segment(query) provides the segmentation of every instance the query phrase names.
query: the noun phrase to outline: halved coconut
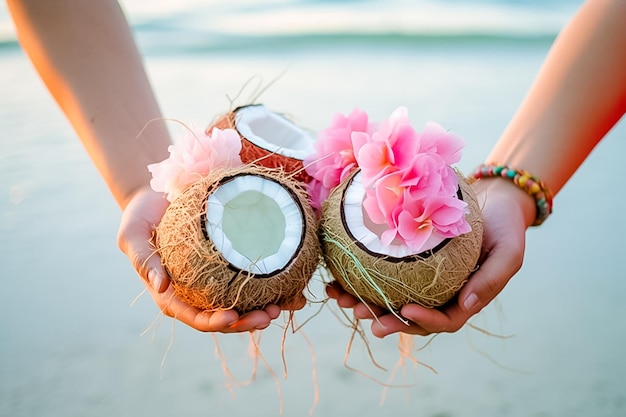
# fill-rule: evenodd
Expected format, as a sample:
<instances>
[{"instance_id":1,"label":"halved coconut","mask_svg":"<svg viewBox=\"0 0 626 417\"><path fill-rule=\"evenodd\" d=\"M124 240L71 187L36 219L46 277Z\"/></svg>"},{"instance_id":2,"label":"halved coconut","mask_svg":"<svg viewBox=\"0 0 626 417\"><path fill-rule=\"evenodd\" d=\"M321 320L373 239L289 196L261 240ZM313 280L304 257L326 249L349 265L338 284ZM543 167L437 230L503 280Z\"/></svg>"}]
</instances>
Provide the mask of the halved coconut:
<instances>
[{"instance_id":1,"label":"halved coconut","mask_svg":"<svg viewBox=\"0 0 626 417\"><path fill-rule=\"evenodd\" d=\"M424 251L417 253L398 241L385 246L380 240L381 228L370 220L362 205L365 195L365 190L361 182L360 172L356 171L333 191L324 205L320 229L324 258L328 268L336 280L349 292L363 300L394 311L409 303L415 303L428 307L440 306L450 300L460 289L476 266L480 254L482 241L482 221L478 204L472 189L462 176L457 172L459 183L458 197L468 203L469 212L467 218L472 230L467 234L451 239L431 240Z\"/></svg>"},{"instance_id":2,"label":"halved coconut","mask_svg":"<svg viewBox=\"0 0 626 417\"><path fill-rule=\"evenodd\" d=\"M156 246L178 296L191 305L208 310L234 308L242 313L271 304L287 305L301 296L320 261L321 253L316 233L315 218L306 195L299 184L280 173L260 167L246 166L212 173L184 191L168 208L156 232Z\"/></svg>"},{"instance_id":3,"label":"halved coconut","mask_svg":"<svg viewBox=\"0 0 626 417\"><path fill-rule=\"evenodd\" d=\"M303 160L315 151L314 147L315 137L283 116L271 111L262 104L254 104L240 107L224 115L206 129L209 133L214 126L221 129L234 128L242 138L242 149L240 155L244 164L251 163L271 168L280 168L290 174L294 174L297 179L306 183L309 179L303 168Z\"/></svg>"}]
</instances>

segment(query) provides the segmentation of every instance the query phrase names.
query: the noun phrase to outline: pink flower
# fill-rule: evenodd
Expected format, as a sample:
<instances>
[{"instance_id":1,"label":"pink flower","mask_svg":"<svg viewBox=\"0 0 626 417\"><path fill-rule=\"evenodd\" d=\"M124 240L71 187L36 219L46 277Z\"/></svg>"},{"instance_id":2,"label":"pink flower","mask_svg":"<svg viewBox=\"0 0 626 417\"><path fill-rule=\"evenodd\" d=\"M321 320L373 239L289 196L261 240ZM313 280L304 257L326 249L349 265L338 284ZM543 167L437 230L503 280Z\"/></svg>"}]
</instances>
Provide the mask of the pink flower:
<instances>
[{"instance_id":1,"label":"pink flower","mask_svg":"<svg viewBox=\"0 0 626 417\"><path fill-rule=\"evenodd\" d=\"M416 253L432 248L445 239L458 236L471 230L466 220L467 204L457 198L458 180L452 165L460 160L464 141L461 137L450 133L434 122L428 122L420 134L411 126L406 108L400 106L379 127L369 122L366 113L356 109L347 117L340 114L336 115L330 128L320 132L316 146L316 153L305 160L307 171L313 180L307 185L314 207L319 208L332 189L337 186L356 168L360 168L365 194L362 204L365 212L373 223L388 226L380 236L382 244L405 244Z\"/></svg>"},{"instance_id":2,"label":"pink flower","mask_svg":"<svg viewBox=\"0 0 626 417\"><path fill-rule=\"evenodd\" d=\"M371 135L363 134L362 144L356 155L356 161L361 170L365 192L363 206L372 223L387 225L388 229L381 234L381 242L387 245L399 240L415 251L421 251L425 248L436 246L436 242L468 232L470 227L465 218L467 204L456 197L458 182L456 174L450 164L459 162L464 144L463 139L448 132L436 123L429 122L422 133L416 132L409 123L406 108L400 107L381 125L380 130Z\"/></svg>"},{"instance_id":3,"label":"pink flower","mask_svg":"<svg viewBox=\"0 0 626 417\"><path fill-rule=\"evenodd\" d=\"M470 227L465 218L467 203L454 197L445 197L436 196L418 200L413 200L409 198L405 198L401 207L394 209L392 226L382 234L381 241L386 244L390 244L394 239L399 238L410 248L417 253L434 246L439 242L447 238L456 237L470 231Z\"/></svg>"},{"instance_id":4,"label":"pink flower","mask_svg":"<svg viewBox=\"0 0 626 417\"><path fill-rule=\"evenodd\" d=\"M316 152L303 160L307 172L313 179L308 185L312 205L319 209L334 187L338 185L356 168L355 147L359 147L363 142L358 133L368 133L374 130L376 126L368 122L368 115L360 109L355 109L347 116L337 113L334 117L330 127L320 132L316 142Z\"/></svg>"},{"instance_id":5,"label":"pink flower","mask_svg":"<svg viewBox=\"0 0 626 417\"><path fill-rule=\"evenodd\" d=\"M241 140L238 133L232 129L222 129L214 128L209 135L200 129L190 128L185 136L181 137L176 143L168 147L170 156L161 162L148 165L148 170L152 173L151 186L156 192L165 192L167 199L171 202L186 188L208 174L211 170L220 168L235 167L242 164L239 154L241 150Z\"/></svg>"},{"instance_id":6,"label":"pink flower","mask_svg":"<svg viewBox=\"0 0 626 417\"><path fill-rule=\"evenodd\" d=\"M322 182L314 178L306 184L306 188L310 199L311 205L314 209L321 210L323 202L327 200L330 194L332 188L323 186Z\"/></svg>"},{"instance_id":7,"label":"pink flower","mask_svg":"<svg viewBox=\"0 0 626 417\"><path fill-rule=\"evenodd\" d=\"M414 200L437 194L451 196L455 194L458 188L458 182L457 177L453 169L437 154L424 153L420 153L415 156L409 169L405 170L402 185L408 188Z\"/></svg>"},{"instance_id":8,"label":"pink flower","mask_svg":"<svg viewBox=\"0 0 626 417\"><path fill-rule=\"evenodd\" d=\"M380 130L371 135L363 137L365 143L359 147L356 159L362 173L366 185L374 182L379 178L391 172L406 170L411 167L412 161L419 149L419 136L410 124L406 108L400 107L394 111L386 121L381 124Z\"/></svg>"},{"instance_id":9,"label":"pink flower","mask_svg":"<svg viewBox=\"0 0 626 417\"><path fill-rule=\"evenodd\" d=\"M465 140L459 136L449 132L435 122L427 122L421 134L419 152L425 153L436 154L443 158L445 164L452 165L460 161L463 147L465 146Z\"/></svg>"},{"instance_id":10,"label":"pink flower","mask_svg":"<svg viewBox=\"0 0 626 417\"><path fill-rule=\"evenodd\" d=\"M363 202L363 206L369 218L376 224L383 224L392 222L392 213L396 207L402 204L404 197L404 186L402 186L402 175L399 171L385 175L377 181L373 187L366 187L366 195Z\"/></svg>"}]
</instances>

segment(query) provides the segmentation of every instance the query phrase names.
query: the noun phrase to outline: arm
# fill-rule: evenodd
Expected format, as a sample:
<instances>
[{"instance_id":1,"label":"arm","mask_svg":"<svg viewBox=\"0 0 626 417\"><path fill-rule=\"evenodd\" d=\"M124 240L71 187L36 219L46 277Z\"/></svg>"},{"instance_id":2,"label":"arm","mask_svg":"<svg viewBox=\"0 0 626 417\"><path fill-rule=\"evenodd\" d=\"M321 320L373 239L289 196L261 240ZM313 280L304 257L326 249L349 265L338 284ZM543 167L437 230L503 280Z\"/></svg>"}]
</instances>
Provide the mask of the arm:
<instances>
[{"instance_id":1,"label":"arm","mask_svg":"<svg viewBox=\"0 0 626 417\"><path fill-rule=\"evenodd\" d=\"M487 162L500 163L528 171L543 180L554 194L558 193L595 146L619 120L626 110L626 2L622 0L588 0L556 40L528 94L487 159ZM381 310L375 310L380 320L372 322L372 332L380 337L396 332L426 334L445 331L455 331L462 327L470 317L478 312L496 297L522 265L527 227L533 223L536 214L534 200L511 183L499 177L478 180L475 187L479 197L483 202L484 235L483 250L479 270L473 274L456 299L441 309L428 309L412 304L402 307L401 314L413 322L409 328ZM338 299L339 306L353 308L357 318L372 318L369 310L352 297L335 287L329 287L329 295Z\"/></svg>"},{"instance_id":2,"label":"arm","mask_svg":"<svg viewBox=\"0 0 626 417\"><path fill-rule=\"evenodd\" d=\"M556 195L596 145L619 120L626 110L626 2L619 0L591 0L584 4L578 13L564 29L555 42L535 82L515 116L488 157L487 162L498 162L525 169L542 179Z\"/></svg>"},{"instance_id":3,"label":"arm","mask_svg":"<svg viewBox=\"0 0 626 417\"><path fill-rule=\"evenodd\" d=\"M167 207L167 199L149 188L150 175L146 165L166 159L170 139L128 24L117 2L113 0L63 0L51 1L29 0L6 0L14 21L20 43L29 56L45 84L69 120L123 212L118 238L119 245L129 258L138 273L148 285L148 289L161 311L199 330L228 332L253 330L267 327L272 319L278 316L280 309L276 306L270 306L264 311L255 311L242 318L233 310L214 313L205 312L185 304L174 296L173 289L150 243L154 227L160 220Z\"/></svg>"},{"instance_id":4,"label":"arm","mask_svg":"<svg viewBox=\"0 0 626 417\"><path fill-rule=\"evenodd\" d=\"M9 0L8 5L17 28L20 43L29 56L49 90L68 118L121 208L125 208L133 194L149 182L149 174L145 165L165 159L170 138L163 122L150 123L144 134L137 136L149 121L160 118L161 114L150 86L128 25L117 3L113 1L78 1L66 0L50 2Z\"/></svg>"}]
</instances>

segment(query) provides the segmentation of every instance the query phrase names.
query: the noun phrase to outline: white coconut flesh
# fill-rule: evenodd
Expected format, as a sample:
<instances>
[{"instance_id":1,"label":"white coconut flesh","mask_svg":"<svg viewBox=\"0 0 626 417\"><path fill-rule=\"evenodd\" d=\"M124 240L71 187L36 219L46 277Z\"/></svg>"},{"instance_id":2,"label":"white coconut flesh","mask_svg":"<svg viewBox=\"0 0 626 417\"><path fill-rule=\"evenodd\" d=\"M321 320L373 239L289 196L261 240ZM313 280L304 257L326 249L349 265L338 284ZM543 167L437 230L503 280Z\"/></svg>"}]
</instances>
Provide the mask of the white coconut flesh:
<instances>
[{"instance_id":1,"label":"white coconut flesh","mask_svg":"<svg viewBox=\"0 0 626 417\"><path fill-rule=\"evenodd\" d=\"M301 160L315 152L314 144L316 139L306 131L302 129L284 117L269 110L264 105L249 105L235 110L235 127L240 134L255 145L270 152L294 159Z\"/></svg>"},{"instance_id":2,"label":"white coconut flesh","mask_svg":"<svg viewBox=\"0 0 626 417\"><path fill-rule=\"evenodd\" d=\"M379 225L374 223L369 217L363 207L363 203L365 196L365 188L362 183L362 177L360 171L352 179L344 191L342 209L342 220L349 234L369 252L374 255L385 256L396 258L404 258L416 255L433 249L446 239L439 236L432 236L418 253L408 246L397 239L393 241L388 245L383 244L380 237L387 225Z\"/></svg>"},{"instance_id":3,"label":"white coconut flesh","mask_svg":"<svg viewBox=\"0 0 626 417\"><path fill-rule=\"evenodd\" d=\"M208 197L206 217L206 231L209 238L223 257L234 267L261 277L274 275L285 269L300 249L304 238L304 221L302 209L291 192L278 182L262 176L248 174L234 177L218 186L214 192Z\"/></svg>"}]
</instances>

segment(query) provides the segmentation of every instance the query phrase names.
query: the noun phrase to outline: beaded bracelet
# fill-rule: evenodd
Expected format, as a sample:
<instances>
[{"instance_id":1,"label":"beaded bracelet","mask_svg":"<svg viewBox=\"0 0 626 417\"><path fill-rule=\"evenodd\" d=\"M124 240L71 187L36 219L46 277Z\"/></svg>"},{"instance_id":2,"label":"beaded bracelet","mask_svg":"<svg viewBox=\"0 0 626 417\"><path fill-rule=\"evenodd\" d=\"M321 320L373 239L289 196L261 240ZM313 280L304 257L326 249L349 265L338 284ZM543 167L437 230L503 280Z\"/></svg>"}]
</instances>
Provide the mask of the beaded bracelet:
<instances>
[{"instance_id":1,"label":"beaded bracelet","mask_svg":"<svg viewBox=\"0 0 626 417\"><path fill-rule=\"evenodd\" d=\"M491 177L502 177L511 181L518 187L534 198L536 206L536 217L533 226L539 226L545 221L552 212L553 196L550 191L540 179L523 170L517 170L505 165L495 164L481 164L474 172L472 177L476 179Z\"/></svg>"}]
</instances>

